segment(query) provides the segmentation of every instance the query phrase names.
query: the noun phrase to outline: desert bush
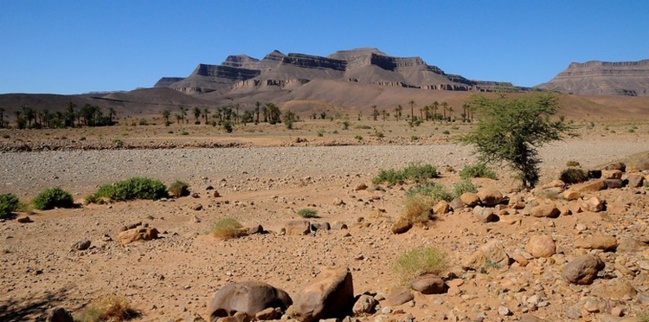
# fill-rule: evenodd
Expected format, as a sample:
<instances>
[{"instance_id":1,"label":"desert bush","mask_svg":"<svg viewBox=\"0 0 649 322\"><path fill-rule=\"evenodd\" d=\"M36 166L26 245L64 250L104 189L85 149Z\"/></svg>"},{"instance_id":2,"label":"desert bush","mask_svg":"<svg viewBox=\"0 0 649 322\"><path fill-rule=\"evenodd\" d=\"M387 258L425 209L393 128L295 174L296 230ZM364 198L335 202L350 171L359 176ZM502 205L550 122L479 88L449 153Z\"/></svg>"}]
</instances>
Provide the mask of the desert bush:
<instances>
[{"instance_id":1,"label":"desert bush","mask_svg":"<svg viewBox=\"0 0 649 322\"><path fill-rule=\"evenodd\" d=\"M123 321L138 317L140 315L138 311L131 307L131 305L126 298L113 295L103 296L92 301L81 313L78 320L82 322L116 321Z\"/></svg>"},{"instance_id":2,"label":"desert bush","mask_svg":"<svg viewBox=\"0 0 649 322\"><path fill-rule=\"evenodd\" d=\"M210 230L210 232L214 237L225 240L241 237L243 235L242 228L243 227L236 219L229 217L220 220L213 224Z\"/></svg>"},{"instance_id":3,"label":"desert bush","mask_svg":"<svg viewBox=\"0 0 649 322\"><path fill-rule=\"evenodd\" d=\"M415 187L408 190L406 194L409 197L419 195L428 198L430 203L434 204L442 200L449 201L453 200L453 194L450 193L446 187L440 184L430 183L421 186Z\"/></svg>"},{"instance_id":4,"label":"desert bush","mask_svg":"<svg viewBox=\"0 0 649 322\"><path fill-rule=\"evenodd\" d=\"M425 222L431 219L431 211L432 207L430 198L426 197L422 195L417 194L415 195L411 195L407 197L404 204L403 217L414 223Z\"/></svg>"},{"instance_id":5,"label":"desert bush","mask_svg":"<svg viewBox=\"0 0 649 322\"><path fill-rule=\"evenodd\" d=\"M411 141L415 141L419 140L419 137L417 135L413 135L410 137Z\"/></svg>"},{"instance_id":6,"label":"desert bush","mask_svg":"<svg viewBox=\"0 0 649 322\"><path fill-rule=\"evenodd\" d=\"M442 133L442 134L449 135L450 135L450 131L446 130L445 129Z\"/></svg>"},{"instance_id":7,"label":"desert bush","mask_svg":"<svg viewBox=\"0 0 649 322\"><path fill-rule=\"evenodd\" d=\"M44 190L40 193L33 199L33 203L35 208L41 210L47 210L52 209L56 207L61 208L70 208L74 206L73 196L68 192L59 187L55 187Z\"/></svg>"},{"instance_id":8,"label":"desert bush","mask_svg":"<svg viewBox=\"0 0 649 322\"><path fill-rule=\"evenodd\" d=\"M588 178L588 174L585 170L577 168L567 168L562 171L560 175L560 180L567 184L573 184L583 182L587 180Z\"/></svg>"},{"instance_id":9,"label":"desert bush","mask_svg":"<svg viewBox=\"0 0 649 322\"><path fill-rule=\"evenodd\" d=\"M361 140L362 142L363 138L361 135L357 135L356 134L355 139L360 142Z\"/></svg>"},{"instance_id":10,"label":"desert bush","mask_svg":"<svg viewBox=\"0 0 649 322\"><path fill-rule=\"evenodd\" d=\"M348 121L343 121L342 124L342 129L344 130L348 130L349 128L350 122Z\"/></svg>"},{"instance_id":11,"label":"desert bush","mask_svg":"<svg viewBox=\"0 0 649 322\"><path fill-rule=\"evenodd\" d=\"M119 148L123 147L124 144L122 140L118 139L114 139L113 142L113 144L115 148Z\"/></svg>"},{"instance_id":12,"label":"desert bush","mask_svg":"<svg viewBox=\"0 0 649 322\"><path fill-rule=\"evenodd\" d=\"M407 282L416 277L425 274L439 274L446 270L448 266L447 257L446 253L434 247L426 247L424 248L415 249L401 255L397 258L393 267L394 273L399 277L402 282Z\"/></svg>"},{"instance_id":13,"label":"desert bush","mask_svg":"<svg viewBox=\"0 0 649 322\"><path fill-rule=\"evenodd\" d=\"M145 177L135 177L109 185L103 185L92 195L86 197L86 203L103 203L100 201L123 201L137 199L146 199L155 200L166 197L168 196L167 187L160 181Z\"/></svg>"},{"instance_id":14,"label":"desert bush","mask_svg":"<svg viewBox=\"0 0 649 322\"><path fill-rule=\"evenodd\" d=\"M317 210L309 208L303 208L298 211L298 215L304 218L316 218L317 216Z\"/></svg>"},{"instance_id":15,"label":"desert bush","mask_svg":"<svg viewBox=\"0 0 649 322\"><path fill-rule=\"evenodd\" d=\"M463 193L469 192L476 193L477 191L476 187L473 185L471 181L467 179L457 183L453 185L453 195L455 198L459 198Z\"/></svg>"},{"instance_id":16,"label":"desert bush","mask_svg":"<svg viewBox=\"0 0 649 322\"><path fill-rule=\"evenodd\" d=\"M372 134L370 135L378 138L382 138L384 137L384 133L380 131L374 130L376 131Z\"/></svg>"},{"instance_id":17,"label":"desert bush","mask_svg":"<svg viewBox=\"0 0 649 322\"><path fill-rule=\"evenodd\" d=\"M233 131L233 123L230 121L224 121L222 124L222 128L228 133L232 133Z\"/></svg>"},{"instance_id":18,"label":"desert bush","mask_svg":"<svg viewBox=\"0 0 649 322\"><path fill-rule=\"evenodd\" d=\"M19 205L19 201L18 197L10 193L5 194L0 194L0 219L5 219L10 217L14 211L18 209Z\"/></svg>"},{"instance_id":19,"label":"desert bush","mask_svg":"<svg viewBox=\"0 0 649 322\"><path fill-rule=\"evenodd\" d=\"M373 127L366 125L359 125L355 126L355 129L370 129Z\"/></svg>"},{"instance_id":20,"label":"desert bush","mask_svg":"<svg viewBox=\"0 0 649 322\"><path fill-rule=\"evenodd\" d=\"M190 193L188 189L190 185L180 180L176 180L176 181L169 185L169 186L168 190L170 195L174 197L179 197L188 196Z\"/></svg>"},{"instance_id":21,"label":"desert bush","mask_svg":"<svg viewBox=\"0 0 649 322\"><path fill-rule=\"evenodd\" d=\"M649 311L643 311L638 314L638 318L637 318L639 322L649 322Z\"/></svg>"},{"instance_id":22,"label":"desert bush","mask_svg":"<svg viewBox=\"0 0 649 322\"><path fill-rule=\"evenodd\" d=\"M483 178L497 179L496 173L487 167L485 163L478 163L466 166L461 170L459 174L462 179L466 179L482 177Z\"/></svg>"},{"instance_id":23,"label":"desert bush","mask_svg":"<svg viewBox=\"0 0 649 322\"><path fill-rule=\"evenodd\" d=\"M429 164L410 163L407 167L401 170L390 169L386 170L380 170L379 174L371 180L375 184L386 182L393 185L397 183L409 180L416 182L423 182L428 179L439 177L439 173L435 167Z\"/></svg>"},{"instance_id":24,"label":"desert bush","mask_svg":"<svg viewBox=\"0 0 649 322\"><path fill-rule=\"evenodd\" d=\"M580 167L580 163L577 161L573 160L569 160L568 162L567 160L566 166L569 167Z\"/></svg>"},{"instance_id":25,"label":"desert bush","mask_svg":"<svg viewBox=\"0 0 649 322\"><path fill-rule=\"evenodd\" d=\"M187 136L185 135L190 135L188 134L190 133L185 130L184 130L180 132L180 135Z\"/></svg>"}]
</instances>

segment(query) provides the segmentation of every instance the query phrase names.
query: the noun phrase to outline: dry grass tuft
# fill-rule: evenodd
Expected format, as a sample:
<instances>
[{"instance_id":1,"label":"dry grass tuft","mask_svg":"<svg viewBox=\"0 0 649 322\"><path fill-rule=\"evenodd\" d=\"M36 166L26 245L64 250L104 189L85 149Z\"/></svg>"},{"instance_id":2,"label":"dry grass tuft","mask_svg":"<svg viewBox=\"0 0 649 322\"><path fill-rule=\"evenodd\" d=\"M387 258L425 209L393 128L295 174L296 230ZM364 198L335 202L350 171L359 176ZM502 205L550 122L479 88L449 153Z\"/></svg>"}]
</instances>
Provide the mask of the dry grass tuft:
<instances>
[{"instance_id":1,"label":"dry grass tuft","mask_svg":"<svg viewBox=\"0 0 649 322\"><path fill-rule=\"evenodd\" d=\"M213 224L210 230L210 233L217 238L224 240L226 240L240 237L244 235L242 231L242 226L235 218L228 217L220 220Z\"/></svg>"},{"instance_id":2,"label":"dry grass tuft","mask_svg":"<svg viewBox=\"0 0 649 322\"><path fill-rule=\"evenodd\" d=\"M108 295L96 299L91 302L90 305L83 310L78 320L82 322L114 321L125 321L139 316L139 312L132 308L127 299L113 295Z\"/></svg>"},{"instance_id":3,"label":"dry grass tuft","mask_svg":"<svg viewBox=\"0 0 649 322\"><path fill-rule=\"evenodd\" d=\"M426 247L424 248L415 249L405 253L398 257L393 267L393 272L399 277L401 281L405 283L420 275L427 274L434 274L438 275L447 269L448 265L446 253L434 247Z\"/></svg>"},{"instance_id":4,"label":"dry grass tuft","mask_svg":"<svg viewBox=\"0 0 649 322\"><path fill-rule=\"evenodd\" d=\"M417 194L408 196L404 204L403 217L407 219L413 223L427 222L432 217L431 211L432 207L430 198Z\"/></svg>"}]
</instances>

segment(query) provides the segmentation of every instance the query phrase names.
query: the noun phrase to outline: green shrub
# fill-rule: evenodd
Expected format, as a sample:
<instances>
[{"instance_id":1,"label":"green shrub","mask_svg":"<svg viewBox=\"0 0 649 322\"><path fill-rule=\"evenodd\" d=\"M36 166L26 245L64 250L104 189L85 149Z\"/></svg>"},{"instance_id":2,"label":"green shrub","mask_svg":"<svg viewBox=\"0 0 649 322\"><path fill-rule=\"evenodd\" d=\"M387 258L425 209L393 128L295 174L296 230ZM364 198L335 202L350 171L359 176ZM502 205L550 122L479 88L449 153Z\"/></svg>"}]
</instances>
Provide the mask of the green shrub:
<instances>
[{"instance_id":1,"label":"green shrub","mask_svg":"<svg viewBox=\"0 0 649 322\"><path fill-rule=\"evenodd\" d=\"M222 124L222 128L228 133L232 133L233 131L233 123L230 121L224 121Z\"/></svg>"},{"instance_id":2,"label":"green shrub","mask_svg":"<svg viewBox=\"0 0 649 322\"><path fill-rule=\"evenodd\" d=\"M236 238L243 236L242 226L236 219L229 217L220 220L213 224L210 230L210 233L217 238L225 240Z\"/></svg>"},{"instance_id":3,"label":"green shrub","mask_svg":"<svg viewBox=\"0 0 649 322\"><path fill-rule=\"evenodd\" d=\"M185 135L190 135L188 134L190 133L185 130L184 130L180 132L180 135L187 136Z\"/></svg>"},{"instance_id":4,"label":"green shrub","mask_svg":"<svg viewBox=\"0 0 649 322\"><path fill-rule=\"evenodd\" d=\"M466 180L467 179L480 177L484 178L497 179L496 173L490 169L483 163L477 163L473 165L465 166L459 173L461 178Z\"/></svg>"},{"instance_id":5,"label":"green shrub","mask_svg":"<svg viewBox=\"0 0 649 322\"><path fill-rule=\"evenodd\" d=\"M298 211L298 215L304 218L317 218L317 210L308 208L303 208Z\"/></svg>"},{"instance_id":6,"label":"green shrub","mask_svg":"<svg viewBox=\"0 0 649 322\"><path fill-rule=\"evenodd\" d=\"M412 140L410 141L418 141L419 139L420 138L416 135L412 135L410 139Z\"/></svg>"},{"instance_id":7,"label":"green shrub","mask_svg":"<svg viewBox=\"0 0 649 322\"><path fill-rule=\"evenodd\" d=\"M418 194L407 196L404 204L403 217L414 223L426 222L432 218L432 211L431 213L432 206L430 198Z\"/></svg>"},{"instance_id":8,"label":"green shrub","mask_svg":"<svg viewBox=\"0 0 649 322\"><path fill-rule=\"evenodd\" d=\"M47 210L52 209L56 207L61 208L70 208L74 206L73 196L68 192L59 187L55 187L53 188L47 189L38 194L34 199L33 202L35 208L41 210Z\"/></svg>"},{"instance_id":9,"label":"green shrub","mask_svg":"<svg viewBox=\"0 0 649 322\"><path fill-rule=\"evenodd\" d=\"M0 194L0 219L5 219L11 216L13 212L17 210L19 206L19 201L18 197L10 193L5 194Z\"/></svg>"},{"instance_id":10,"label":"green shrub","mask_svg":"<svg viewBox=\"0 0 649 322\"><path fill-rule=\"evenodd\" d=\"M449 135L450 133L450 131L446 130L445 129L442 133L442 134Z\"/></svg>"},{"instance_id":11,"label":"green shrub","mask_svg":"<svg viewBox=\"0 0 649 322\"><path fill-rule=\"evenodd\" d=\"M349 128L350 122L348 121L343 121L342 124L342 129L344 130L348 130Z\"/></svg>"},{"instance_id":12,"label":"green shrub","mask_svg":"<svg viewBox=\"0 0 649 322\"><path fill-rule=\"evenodd\" d=\"M642 311L644 312L640 312L638 316L638 321L641 322L649 322L649 311Z\"/></svg>"},{"instance_id":13,"label":"green shrub","mask_svg":"<svg viewBox=\"0 0 649 322\"><path fill-rule=\"evenodd\" d=\"M458 198L463 194L467 192L477 193L477 190L470 180L467 179L457 183L453 185L453 194L455 198Z\"/></svg>"},{"instance_id":14,"label":"green shrub","mask_svg":"<svg viewBox=\"0 0 649 322\"><path fill-rule=\"evenodd\" d=\"M115 148L120 148L124 146L122 145L124 145L122 140L118 139L114 139L113 142L113 144Z\"/></svg>"},{"instance_id":15,"label":"green shrub","mask_svg":"<svg viewBox=\"0 0 649 322\"><path fill-rule=\"evenodd\" d=\"M567 168L562 171L560 175L560 180L567 184L573 184L583 182L587 180L588 178L588 174L585 170L577 168Z\"/></svg>"},{"instance_id":16,"label":"green shrub","mask_svg":"<svg viewBox=\"0 0 649 322\"><path fill-rule=\"evenodd\" d=\"M438 275L447 269L448 265L446 253L434 247L426 247L412 250L403 254L397 258L393 267L394 273L399 277L402 282L406 283L414 278L424 274L434 274Z\"/></svg>"},{"instance_id":17,"label":"green shrub","mask_svg":"<svg viewBox=\"0 0 649 322\"><path fill-rule=\"evenodd\" d=\"M146 199L155 200L168 196L167 189L163 183L159 181L144 177L135 177L109 185L102 185L93 195L86 197L86 203L94 202L97 203L102 203L102 201L123 201L137 199Z\"/></svg>"},{"instance_id":18,"label":"green shrub","mask_svg":"<svg viewBox=\"0 0 649 322\"><path fill-rule=\"evenodd\" d=\"M450 193L446 187L441 184L429 183L422 186L412 188L408 190L406 194L408 197L413 196L419 195L428 198L431 204L434 204L442 200L449 201L453 200L454 197L452 193Z\"/></svg>"},{"instance_id":19,"label":"green shrub","mask_svg":"<svg viewBox=\"0 0 649 322\"><path fill-rule=\"evenodd\" d=\"M189 189L188 191L189 185L183 181L177 180L170 185L169 186L168 190L171 196L178 197L188 196L190 194Z\"/></svg>"},{"instance_id":20,"label":"green shrub","mask_svg":"<svg viewBox=\"0 0 649 322\"><path fill-rule=\"evenodd\" d=\"M566 163L567 168L568 167L580 167L580 163L577 161L571 160Z\"/></svg>"},{"instance_id":21,"label":"green shrub","mask_svg":"<svg viewBox=\"0 0 649 322\"><path fill-rule=\"evenodd\" d=\"M401 170L390 169L386 170L380 170L379 174L371 180L375 184L379 184L385 182L394 185L394 184L403 182L407 180L411 180L415 182L423 182L429 179L439 177L439 173L435 167L429 164L411 163L405 168Z\"/></svg>"},{"instance_id":22,"label":"green shrub","mask_svg":"<svg viewBox=\"0 0 649 322\"><path fill-rule=\"evenodd\" d=\"M362 142L363 138L361 135L357 135L356 134L355 139L360 142L361 140Z\"/></svg>"}]
</instances>

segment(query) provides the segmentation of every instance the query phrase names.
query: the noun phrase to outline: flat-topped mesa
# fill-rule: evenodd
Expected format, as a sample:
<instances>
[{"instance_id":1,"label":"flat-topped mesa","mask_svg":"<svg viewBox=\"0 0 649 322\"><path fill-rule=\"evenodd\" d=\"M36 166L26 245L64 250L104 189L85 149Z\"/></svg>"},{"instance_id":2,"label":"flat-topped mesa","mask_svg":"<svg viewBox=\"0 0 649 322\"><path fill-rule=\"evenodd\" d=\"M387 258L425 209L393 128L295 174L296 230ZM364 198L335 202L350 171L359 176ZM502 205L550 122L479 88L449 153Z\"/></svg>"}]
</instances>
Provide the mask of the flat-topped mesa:
<instances>
[{"instance_id":1,"label":"flat-topped mesa","mask_svg":"<svg viewBox=\"0 0 649 322\"><path fill-rule=\"evenodd\" d=\"M571 63L567 69L560 73L549 82L536 86L541 89L558 90L565 93L583 95L615 95L638 96L649 96L649 60L642 60L638 61L612 62L594 61L590 61L583 63Z\"/></svg>"},{"instance_id":2,"label":"flat-topped mesa","mask_svg":"<svg viewBox=\"0 0 649 322\"><path fill-rule=\"evenodd\" d=\"M244 68L250 68L256 64L259 60L243 54L240 55L231 55L227 57L225 61L220 65L224 66Z\"/></svg>"},{"instance_id":3,"label":"flat-topped mesa","mask_svg":"<svg viewBox=\"0 0 649 322\"><path fill-rule=\"evenodd\" d=\"M294 65L298 67L305 68L310 68L331 69L341 71L345 71L346 67L346 62L342 60L333 59L319 56L308 55L302 54L291 53L283 58L282 63Z\"/></svg>"},{"instance_id":4,"label":"flat-topped mesa","mask_svg":"<svg viewBox=\"0 0 649 322\"><path fill-rule=\"evenodd\" d=\"M181 81L185 78L181 77L163 77L159 80L158 80L154 86L155 87L169 87L173 84L177 82Z\"/></svg>"}]
</instances>

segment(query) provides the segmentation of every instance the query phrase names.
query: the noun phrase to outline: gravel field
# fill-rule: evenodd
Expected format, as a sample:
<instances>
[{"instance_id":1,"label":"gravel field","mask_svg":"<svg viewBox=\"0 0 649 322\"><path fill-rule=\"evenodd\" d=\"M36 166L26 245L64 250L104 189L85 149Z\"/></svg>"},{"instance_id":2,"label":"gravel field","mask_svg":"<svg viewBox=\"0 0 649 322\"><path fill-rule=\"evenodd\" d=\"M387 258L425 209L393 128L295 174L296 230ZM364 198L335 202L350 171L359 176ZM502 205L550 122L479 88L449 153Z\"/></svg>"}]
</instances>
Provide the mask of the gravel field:
<instances>
[{"instance_id":1,"label":"gravel field","mask_svg":"<svg viewBox=\"0 0 649 322\"><path fill-rule=\"evenodd\" d=\"M447 165L457 169L474 161L470 147L448 144L415 146L349 146L327 147L272 147L205 149L139 150L56 151L9 153L0 153L0 188L2 192L11 192L26 196L33 195L43 188L59 185L77 192L89 192L94 186L137 176L148 176L168 182L179 179L194 183L200 182L207 178L211 180L224 178L235 179L244 175L265 178L341 175L375 175L377 170L384 168L401 167L412 161L424 161L441 167ZM649 150L649 144L635 140L596 140L581 139L561 142L545 146L541 151L543 173L553 173L563 168L568 160L578 160L585 168L618 159L628 155Z\"/></svg>"}]
</instances>

